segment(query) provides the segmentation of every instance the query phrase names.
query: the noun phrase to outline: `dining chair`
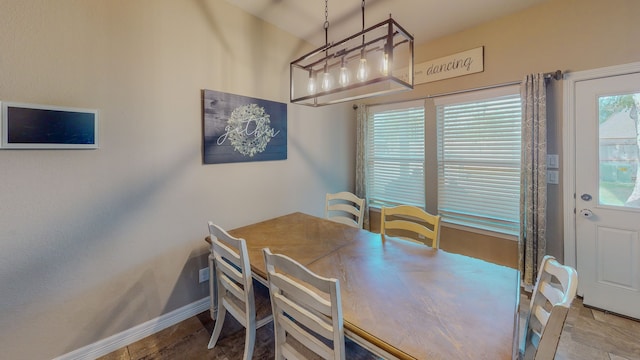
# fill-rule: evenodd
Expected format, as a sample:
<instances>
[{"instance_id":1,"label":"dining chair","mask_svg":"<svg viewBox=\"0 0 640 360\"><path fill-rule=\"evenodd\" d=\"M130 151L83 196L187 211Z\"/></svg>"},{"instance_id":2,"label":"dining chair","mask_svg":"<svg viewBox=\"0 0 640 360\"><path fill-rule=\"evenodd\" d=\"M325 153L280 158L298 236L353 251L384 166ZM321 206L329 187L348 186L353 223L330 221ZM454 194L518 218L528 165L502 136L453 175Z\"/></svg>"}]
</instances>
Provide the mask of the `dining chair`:
<instances>
[{"instance_id":1,"label":"dining chair","mask_svg":"<svg viewBox=\"0 0 640 360\"><path fill-rule=\"evenodd\" d=\"M525 320L524 333L521 338L519 358L525 360L550 360L554 358L568 312L577 290L577 272L571 267L559 264L553 256L548 255L543 258L538 275L537 281L532 294L528 313Z\"/></svg>"},{"instance_id":2,"label":"dining chair","mask_svg":"<svg viewBox=\"0 0 640 360\"><path fill-rule=\"evenodd\" d=\"M211 244L211 252L209 256L209 265L212 276L210 278L210 292L212 300L212 308L215 304L217 311L213 333L208 344L208 349L212 349L216 344L220 336L226 314L230 314L246 329L244 353L244 359L248 360L252 358L256 337L256 330L270 322L274 317L269 314L256 319L256 306L253 281L248 252L245 240L233 237L217 225L208 222Z\"/></svg>"},{"instance_id":3,"label":"dining chair","mask_svg":"<svg viewBox=\"0 0 640 360\"><path fill-rule=\"evenodd\" d=\"M399 234L398 236L409 238L426 244L425 240L430 239L432 248L439 249L440 233L440 223L441 217L438 215L433 215L415 206L403 205L392 207L381 207L381 219L380 232L382 236L387 235L388 230L398 230L394 234Z\"/></svg>"},{"instance_id":4,"label":"dining chair","mask_svg":"<svg viewBox=\"0 0 640 360\"><path fill-rule=\"evenodd\" d=\"M362 228L363 225L365 206L364 207L365 200L358 197L352 193L344 191L343 192L333 193L326 193L325 212L325 218L355 227Z\"/></svg>"},{"instance_id":5,"label":"dining chair","mask_svg":"<svg viewBox=\"0 0 640 360\"><path fill-rule=\"evenodd\" d=\"M326 278L319 276L289 257L279 254L272 254L269 248L263 249L268 280L274 321L275 345L275 360L292 359L307 359L319 356L324 359L345 359L345 343L342 312L339 281L333 278Z\"/></svg>"}]
</instances>

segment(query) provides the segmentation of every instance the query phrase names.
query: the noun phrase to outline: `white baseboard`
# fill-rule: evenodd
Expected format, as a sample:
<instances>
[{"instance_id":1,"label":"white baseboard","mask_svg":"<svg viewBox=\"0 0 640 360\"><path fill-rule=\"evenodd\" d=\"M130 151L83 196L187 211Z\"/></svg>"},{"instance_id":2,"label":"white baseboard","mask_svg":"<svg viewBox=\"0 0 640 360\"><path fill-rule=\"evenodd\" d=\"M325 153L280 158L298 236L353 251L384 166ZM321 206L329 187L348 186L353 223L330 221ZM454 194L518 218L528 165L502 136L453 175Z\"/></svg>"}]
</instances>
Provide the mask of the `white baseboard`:
<instances>
[{"instance_id":1,"label":"white baseboard","mask_svg":"<svg viewBox=\"0 0 640 360\"><path fill-rule=\"evenodd\" d=\"M141 324L127 330L73 351L56 358L52 360L92 360L110 353L169 327L187 319L209 309L210 307L209 297L207 297L182 307Z\"/></svg>"}]
</instances>

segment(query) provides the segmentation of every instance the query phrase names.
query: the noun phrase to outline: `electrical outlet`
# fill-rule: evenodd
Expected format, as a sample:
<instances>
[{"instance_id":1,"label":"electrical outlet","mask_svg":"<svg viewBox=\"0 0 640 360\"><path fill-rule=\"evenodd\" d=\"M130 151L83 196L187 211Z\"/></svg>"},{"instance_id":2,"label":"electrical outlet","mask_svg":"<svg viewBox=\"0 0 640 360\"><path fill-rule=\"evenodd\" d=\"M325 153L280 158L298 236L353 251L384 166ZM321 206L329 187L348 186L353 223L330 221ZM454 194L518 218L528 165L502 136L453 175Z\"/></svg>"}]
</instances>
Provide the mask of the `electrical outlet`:
<instances>
[{"instance_id":1,"label":"electrical outlet","mask_svg":"<svg viewBox=\"0 0 640 360\"><path fill-rule=\"evenodd\" d=\"M205 282L209 280L209 269L208 267L199 270L199 283L201 283Z\"/></svg>"}]
</instances>

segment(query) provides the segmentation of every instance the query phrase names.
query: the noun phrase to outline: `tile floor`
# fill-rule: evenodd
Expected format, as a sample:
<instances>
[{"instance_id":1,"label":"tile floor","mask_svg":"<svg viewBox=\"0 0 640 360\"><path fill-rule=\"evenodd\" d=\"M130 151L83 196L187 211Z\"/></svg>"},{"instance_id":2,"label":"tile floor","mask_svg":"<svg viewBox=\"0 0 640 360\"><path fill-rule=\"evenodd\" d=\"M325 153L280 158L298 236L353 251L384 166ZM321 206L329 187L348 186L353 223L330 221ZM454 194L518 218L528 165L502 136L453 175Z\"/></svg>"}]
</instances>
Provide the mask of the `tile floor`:
<instances>
[{"instance_id":1,"label":"tile floor","mask_svg":"<svg viewBox=\"0 0 640 360\"><path fill-rule=\"evenodd\" d=\"M640 360L640 321L629 319L595 309L591 309L583 306L581 298L575 298L565 324L555 359L562 360Z\"/></svg>"},{"instance_id":2,"label":"tile floor","mask_svg":"<svg viewBox=\"0 0 640 360\"><path fill-rule=\"evenodd\" d=\"M214 359L229 360L242 359L244 340L244 330L233 318L227 317L219 343L214 349L208 351L207 346L214 325L207 311L105 356L99 360L180 359ZM560 360L640 360L640 322L613 315L597 310L584 307L580 298L576 298L569 313L555 359ZM257 339L253 359L273 359L273 328L270 323L257 331ZM377 359L373 355L349 341L347 345L350 355L349 359ZM523 297L521 303L522 307L528 307L528 299Z\"/></svg>"}]
</instances>

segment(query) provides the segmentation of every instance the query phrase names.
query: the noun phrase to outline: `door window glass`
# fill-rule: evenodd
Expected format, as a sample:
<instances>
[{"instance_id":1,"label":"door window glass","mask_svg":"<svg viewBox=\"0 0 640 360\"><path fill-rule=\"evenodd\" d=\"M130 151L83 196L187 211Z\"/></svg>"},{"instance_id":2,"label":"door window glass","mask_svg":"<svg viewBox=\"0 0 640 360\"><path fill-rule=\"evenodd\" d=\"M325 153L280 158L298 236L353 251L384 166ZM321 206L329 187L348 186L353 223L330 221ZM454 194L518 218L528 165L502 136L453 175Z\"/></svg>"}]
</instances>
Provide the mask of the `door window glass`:
<instances>
[{"instance_id":1,"label":"door window glass","mask_svg":"<svg viewBox=\"0 0 640 360\"><path fill-rule=\"evenodd\" d=\"M640 93L634 94L623 94L600 96L598 100L599 136L599 204L604 205L640 208L640 183L638 183L638 167L640 134L638 132L638 124L640 97Z\"/></svg>"}]
</instances>

